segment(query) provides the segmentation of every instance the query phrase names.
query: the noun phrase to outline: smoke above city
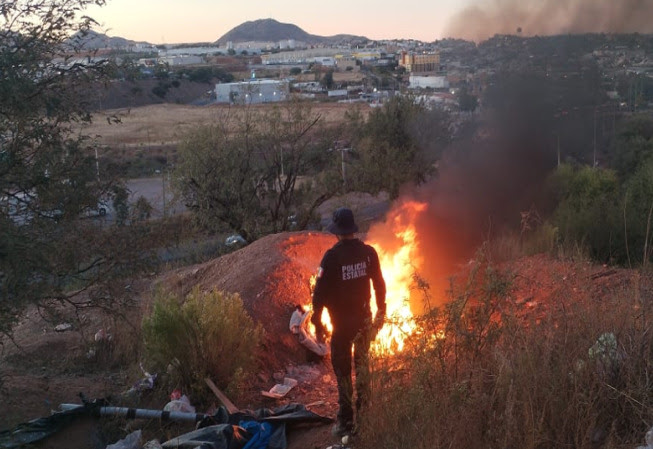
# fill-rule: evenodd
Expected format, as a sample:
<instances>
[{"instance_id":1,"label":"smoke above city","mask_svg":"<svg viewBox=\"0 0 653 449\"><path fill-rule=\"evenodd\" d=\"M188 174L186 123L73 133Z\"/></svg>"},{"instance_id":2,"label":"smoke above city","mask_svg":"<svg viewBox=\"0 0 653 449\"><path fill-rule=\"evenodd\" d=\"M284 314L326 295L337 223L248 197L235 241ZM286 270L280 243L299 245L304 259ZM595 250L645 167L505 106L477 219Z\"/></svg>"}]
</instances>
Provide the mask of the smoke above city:
<instances>
[{"instance_id":1,"label":"smoke above city","mask_svg":"<svg viewBox=\"0 0 653 449\"><path fill-rule=\"evenodd\" d=\"M577 33L595 33L599 32L614 33L653 33L653 2L648 0L482 0L456 14L449 23L443 34L448 37L460 38L479 42L497 34L520 34L526 36Z\"/></svg>"}]
</instances>

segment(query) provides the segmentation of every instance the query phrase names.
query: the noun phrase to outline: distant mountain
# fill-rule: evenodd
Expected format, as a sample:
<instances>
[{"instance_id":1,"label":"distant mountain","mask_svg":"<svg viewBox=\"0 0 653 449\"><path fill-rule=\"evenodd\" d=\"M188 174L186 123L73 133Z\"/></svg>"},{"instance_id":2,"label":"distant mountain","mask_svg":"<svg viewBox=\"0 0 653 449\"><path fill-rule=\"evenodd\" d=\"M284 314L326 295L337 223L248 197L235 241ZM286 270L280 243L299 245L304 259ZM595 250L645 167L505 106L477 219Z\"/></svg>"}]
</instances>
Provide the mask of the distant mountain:
<instances>
[{"instance_id":1,"label":"distant mountain","mask_svg":"<svg viewBox=\"0 0 653 449\"><path fill-rule=\"evenodd\" d=\"M276 42L291 39L310 44L329 43L333 43L341 41L367 41L367 37L341 34L334 36L327 37L310 34L293 24L289 24L281 23L273 19L261 19L253 21L248 21L232 29L217 40L216 44L223 46L228 42L238 43L251 41L268 42Z\"/></svg>"},{"instance_id":2,"label":"distant mountain","mask_svg":"<svg viewBox=\"0 0 653 449\"><path fill-rule=\"evenodd\" d=\"M120 37L111 37L107 35L90 30L90 31L84 33L78 32L73 35L69 40L69 44L77 46L81 46L86 50L93 50L109 48L118 49L122 49L134 46L138 44L147 45L152 45L146 42L138 42Z\"/></svg>"}]
</instances>

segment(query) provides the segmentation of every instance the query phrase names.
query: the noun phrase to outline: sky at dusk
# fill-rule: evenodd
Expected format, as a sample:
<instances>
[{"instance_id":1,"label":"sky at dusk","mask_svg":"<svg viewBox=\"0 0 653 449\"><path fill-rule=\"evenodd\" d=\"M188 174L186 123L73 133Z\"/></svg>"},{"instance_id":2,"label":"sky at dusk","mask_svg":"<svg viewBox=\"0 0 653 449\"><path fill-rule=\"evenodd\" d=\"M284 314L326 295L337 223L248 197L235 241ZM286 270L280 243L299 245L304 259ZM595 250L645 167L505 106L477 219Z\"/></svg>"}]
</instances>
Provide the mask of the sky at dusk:
<instances>
[{"instance_id":1,"label":"sky at dusk","mask_svg":"<svg viewBox=\"0 0 653 449\"><path fill-rule=\"evenodd\" d=\"M597 32L628 33L653 33L653 0L407 0L390 2L363 0L332 0L321 2L286 0L275 2L268 0L108 0L105 7L88 9L87 14L100 22L102 31L109 35L157 44L178 43L213 42L235 27L245 22L268 18L298 26L308 33L323 36L346 34L364 36L371 39L415 39L427 42L449 37L478 41L486 39L496 34L520 34L524 36Z\"/></svg>"},{"instance_id":2,"label":"sky at dusk","mask_svg":"<svg viewBox=\"0 0 653 449\"><path fill-rule=\"evenodd\" d=\"M474 0L442 0L429 2L422 0L406 0L397 2L330 0L326 2L312 2L292 0L273 2L266 0L182 0L108 0L105 7L88 9L87 14L97 20L109 36L118 36L137 41L145 41L156 44L167 43L210 42L215 41L233 28L247 21L271 18L283 23L290 23L298 26L308 33L323 36L342 34L361 35L373 39L411 38L429 42L444 37L446 24L455 13Z\"/></svg>"}]
</instances>

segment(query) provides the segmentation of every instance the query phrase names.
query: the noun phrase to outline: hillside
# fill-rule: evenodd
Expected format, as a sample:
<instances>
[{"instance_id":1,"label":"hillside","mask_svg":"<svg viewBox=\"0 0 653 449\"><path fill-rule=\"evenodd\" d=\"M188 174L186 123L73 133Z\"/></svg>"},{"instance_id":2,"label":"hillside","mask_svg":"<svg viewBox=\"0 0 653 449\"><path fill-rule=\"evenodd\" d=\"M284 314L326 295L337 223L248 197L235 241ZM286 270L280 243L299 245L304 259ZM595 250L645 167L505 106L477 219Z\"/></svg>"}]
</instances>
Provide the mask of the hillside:
<instances>
[{"instance_id":1,"label":"hillside","mask_svg":"<svg viewBox=\"0 0 653 449\"><path fill-rule=\"evenodd\" d=\"M73 45L77 46L81 45L86 50L90 50L105 49L109 48L114 49L122 49L134 46L138 44L147 45L152 45L145 42L138 42L120 37L113 37L90 30L84 33L77 32L70 38L69 42Z\"/></svg>"},{"instance_id":2,"label":"hillside","mask_svg":"<svg viewBox=\"0 0 653 449\"><path fill-rule=\"evenodd\" d=\"M252 317L266 328L267 338L261 369L255 381L237 402L237 406L254 408L280 405L292 402L304 404L322 416L334 416L337 408L335 383L329 363L307 364L306 353L287 328L294 304L310 302L308 278L314 272L322 254L334 241L333 235L303 232L270 235L238 251L202 264L178 269L145 280L133 287L137 307L126 310L122 320L114 320L88 311L71 331L57 332L53 323L44 322L36 310L16 328L15 340L20 350L6 340L0 364L4 383L0 396L5 406L0 416L0 425L4 428L28 419L45 416L61 402L78 402L77 395L81 391L89 397L113 396L125 391L142 375L133 360L129 363L123 351L137 352L138 325L144 312L149 309L153 287L161 284L183 295L195 286L205 289L216 288L239 293ZM616 294L635 291L644 296L650 294L650 283L636 271L563 261L540 255L516 260L504 268L515 273L514 296L516 303L525 305L524 323L542 319L549 315L566 315L580 304L599 304ZM45 447L74 449L91 446L89 438L98 438L102 422L91 422L82 427L78 425L67 428L48 441ZM328 425L293 429L289 436L289 448L322 447L332 443ZM300 384L283 399L271 402L261 397L260 390L271 388L277 377L286 375L298 379ZM91 358L89 350L95 346L88 341L98 329L105 329L115 336L113 345L106 354L99 350ZM149 408L161 408L166 400L157 396L147 398ZM123 319L135 326L129 331Z\"/></svg>"}]
</instances>

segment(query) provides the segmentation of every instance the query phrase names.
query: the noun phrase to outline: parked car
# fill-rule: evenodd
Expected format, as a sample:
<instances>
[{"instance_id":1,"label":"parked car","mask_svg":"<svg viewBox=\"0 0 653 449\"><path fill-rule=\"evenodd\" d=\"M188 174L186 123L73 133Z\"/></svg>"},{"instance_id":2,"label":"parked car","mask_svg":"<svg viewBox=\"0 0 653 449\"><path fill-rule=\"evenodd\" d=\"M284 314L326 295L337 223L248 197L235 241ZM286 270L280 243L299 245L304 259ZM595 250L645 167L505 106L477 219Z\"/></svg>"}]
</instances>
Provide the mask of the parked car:
<instances>
[{"instance_id":1,"label":"parked car","mask_svg":"<svg viewBox=\"0 0 653 449\"><path fill-rule=\"evenodd\" d=\"M229 236L225 239L225 245L231 247L233 247L239 245L247 245L247 241L240 235L238 234L234 234Z\"/></svg>"}]
</instances>

